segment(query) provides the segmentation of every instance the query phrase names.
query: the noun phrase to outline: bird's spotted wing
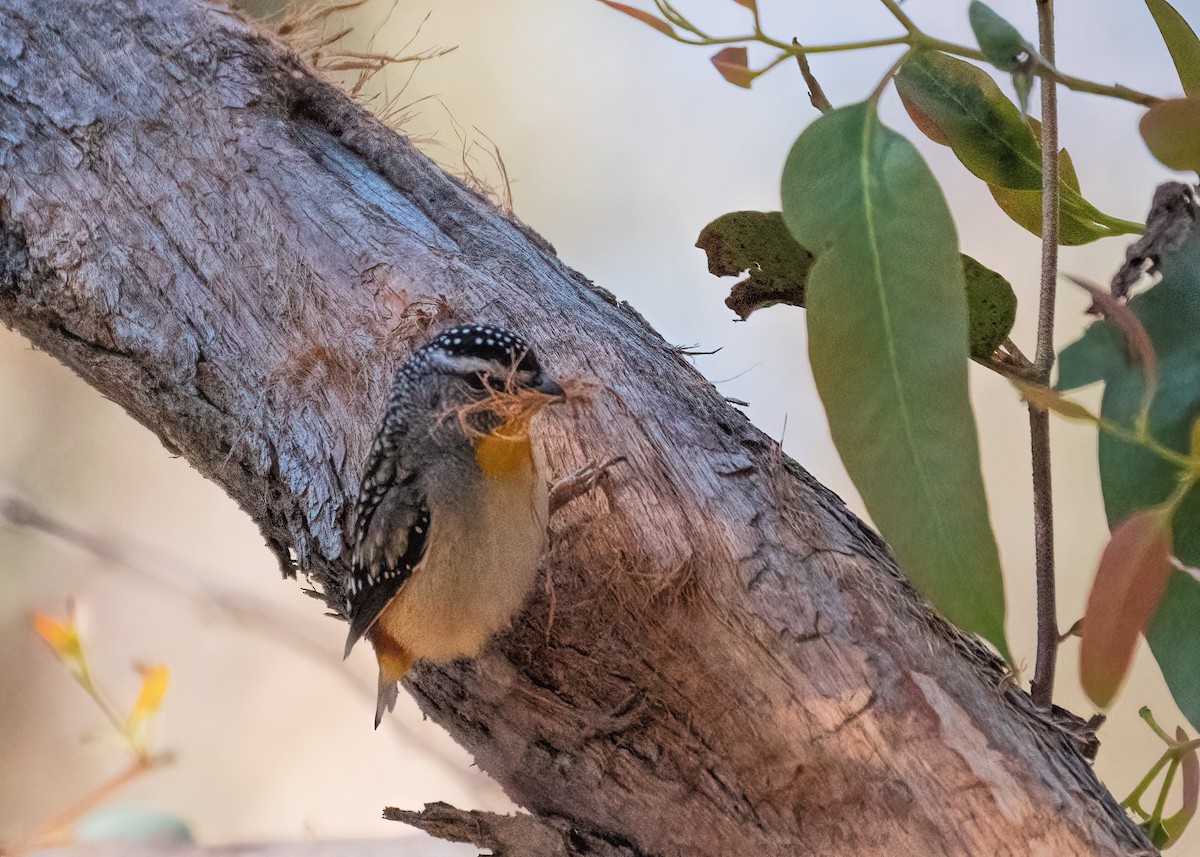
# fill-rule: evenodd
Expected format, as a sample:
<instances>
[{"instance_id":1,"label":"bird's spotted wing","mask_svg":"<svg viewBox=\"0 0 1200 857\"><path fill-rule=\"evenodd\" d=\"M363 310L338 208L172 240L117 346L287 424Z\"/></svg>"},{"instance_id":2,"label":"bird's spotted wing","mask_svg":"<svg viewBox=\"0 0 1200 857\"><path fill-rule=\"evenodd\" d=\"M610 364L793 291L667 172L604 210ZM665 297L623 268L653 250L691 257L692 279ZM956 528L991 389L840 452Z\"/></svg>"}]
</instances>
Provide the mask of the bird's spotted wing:
<instances>
[{"instance_id":1,"label":"bird's spotted wing","mask_svg":"<svg viewBox=\"0 0 1200 857\"><path fill-rule=\"evenodd\" d=\"M345 650L347 655L358 640L364 635L411 574L425 553L430 525L430 515L413 473L401 470L393 451L380 439L372 450L357 503L352 575L346 586L347 611L350 618L350 628Z\"/></svg>"}]
</instances>

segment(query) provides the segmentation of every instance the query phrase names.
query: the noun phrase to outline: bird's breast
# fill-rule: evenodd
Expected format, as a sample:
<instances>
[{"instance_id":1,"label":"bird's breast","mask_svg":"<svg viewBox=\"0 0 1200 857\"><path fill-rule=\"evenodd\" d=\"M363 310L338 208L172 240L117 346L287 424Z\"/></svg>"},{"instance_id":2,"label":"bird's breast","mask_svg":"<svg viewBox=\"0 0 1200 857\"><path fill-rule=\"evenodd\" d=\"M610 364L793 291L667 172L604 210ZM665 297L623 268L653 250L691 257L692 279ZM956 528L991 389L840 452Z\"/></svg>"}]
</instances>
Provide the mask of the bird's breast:
<instances>
[{"instance_id":1,"label":"bird's breast","mask_svg":"<svg viewBox=\"0 0 1200 857\"><path fill-rule=\"evenodd\" d=\"M442 661L477 654L489 637L506 627L524 602L534 582L546 542L548 499L542 468L526 432L508 435L497 431L480 440L476 447L477 475L459 501L432 508L428 554L381 618L387 630L416 657Z\"/></svg>"},{"instance_id":2,"label":"bird's breast","mask_svg":"<svg viewBox=\"0 0 1200 857\"><path fill-rule=\"evenodd\" d=\"M521 472L532 465L532 444L527 430L521 433L508 433L504 431L506 425L482 438L476 443L475 454L476 462L484 476L496 480L519 479Z\"/></svg>"}]
</instances>

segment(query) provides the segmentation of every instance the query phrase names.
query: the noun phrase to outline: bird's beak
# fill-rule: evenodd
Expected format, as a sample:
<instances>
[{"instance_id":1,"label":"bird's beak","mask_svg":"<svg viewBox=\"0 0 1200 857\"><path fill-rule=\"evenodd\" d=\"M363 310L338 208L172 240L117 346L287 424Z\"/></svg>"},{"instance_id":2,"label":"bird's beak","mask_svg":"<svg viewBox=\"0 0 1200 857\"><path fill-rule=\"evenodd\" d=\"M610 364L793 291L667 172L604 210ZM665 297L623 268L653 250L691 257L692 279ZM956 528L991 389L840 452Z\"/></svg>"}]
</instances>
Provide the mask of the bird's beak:
<instances>
[{"instance_id":1,"label":"bird's beak","mask_svg":"<svg viewBox=\"0 0 1200 857\"><path fill-rule=\"evenodd\" d=\"M539 382L533 389L548 396L565 397L565 392L561 386L551 377L545 374L541 374Z\"/></svg>"}]
</instances>

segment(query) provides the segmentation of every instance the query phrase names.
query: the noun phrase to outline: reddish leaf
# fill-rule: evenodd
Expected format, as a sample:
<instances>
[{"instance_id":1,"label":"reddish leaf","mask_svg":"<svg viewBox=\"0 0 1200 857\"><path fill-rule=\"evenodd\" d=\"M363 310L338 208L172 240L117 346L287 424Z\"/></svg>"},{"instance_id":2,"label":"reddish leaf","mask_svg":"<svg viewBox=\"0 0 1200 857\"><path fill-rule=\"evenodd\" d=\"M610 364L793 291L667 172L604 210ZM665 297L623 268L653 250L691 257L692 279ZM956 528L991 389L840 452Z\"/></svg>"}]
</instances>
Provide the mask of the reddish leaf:
<instances>
[{"instance_id":1,"label":"reddish leaf","mask_svg":"<svg viewBox=\"0 0 1200 857\"><path fill-rule=\"evenodd\" d=\"M652 27L665 35L675 37L674 31L668 23L654 16L647 12L628 5L610 0L599 0L604 4L614 9L638 20Z\"/></svg>"},{"instance_id":2,"label":"reddish leaf","mask_svg":"<svg viewBox=\"0 0 1200 857\"><path fill-rule=\"evenodd\" d=\"M901 103L916 127L932 141L941 145L950 146L951 141L932 118L912 101L901 94Z\"/></svg>"},{"instance_id":3,"label":"reddish leaf","mask_svg":"<svg viewBox=\"0 0 1200 857\"><path fill-rule=\"evenodd\" d=\"M1176 170L1200 171L1200 99L1184 98L1163 101L1150 108L1139 122L1139 129L1143 138L1154 157L1167 166Z\"/></svg>"},{"instance_id":4,"label":"reddish leaf","mask_svg":"<svg viewBox=\"0 0 1200 857\"><path fill-rule=\"evenodd\" d=\"M735 0L733 1L746 8L756 11L756 0Z\"/></svg>"},{"instance_id":5,"label":"reddish leaf","mask_svg":"<svg viewBox=\"0 0 1200 857\"><path fill-rule=\"evenodd\" d=\"M1172 535L1169 515L1162 507L1136 511L1116 526L1102 557L1093 583L1081 629L1080 674L1084 690L1099 707L1108 707L1130 666L1138 636L1152 617L1165 589L1171 569Z\"/></svg>"},{"instance_id":6,"label":"reddish leaf","mask_svg":"<svg viewBox=\"0 0 1200 857\"><path fill-rule=\"evenodd\" d=\"M78 630L73 617L62 621L41 613L36 613L33 618L33 625L36 632L53 650L57 656L71 664L81 664L83 660L82 646Z\"/></svg>"},{"instance_id":7,"label":"reddish leaf","mask_svg":"<svg viewBox=\"0 0 1200 857\"><path fill-rule=\"evenodd\" d=\"M1148 379L1157 379L1157 359L1149 336L1144 326L1130 307L1112 295L1109 290L1069 274L1063 274L1067 279L1087 291L1093 302L1089 312L1101 315L1114 323L1123 335L1130 355L1135 365L1141 367Z\"/></svg>"},{"instance_id":8,"label":"reddish leaf","mask_svg":"<svg viewBox=\"0 0 1200 857\"><path fill-rule=\"evenodd\" d=\"M727 47L712 56L711 61L720 74L729 82L744 88L749 88L757 73L748 68L748 55L746 47Z\"/></svg>"},{"instance_id":9,"label":"reddish leaf","mask_svg":"<svg viewBox=\"0 0 1200 857\"><path fill-rule=\"evenodd\" d=\"M1036 190L1041 188L1041 153L1038 141L1015 105L1005 96L991 76L974 65L935 51L913 51L894 76L894 86L905 105L917 107L937 129L937 135L928 135L936 141L944 138L965 167L985 182L1007 188Z\"/></svg>"}]
</instances>

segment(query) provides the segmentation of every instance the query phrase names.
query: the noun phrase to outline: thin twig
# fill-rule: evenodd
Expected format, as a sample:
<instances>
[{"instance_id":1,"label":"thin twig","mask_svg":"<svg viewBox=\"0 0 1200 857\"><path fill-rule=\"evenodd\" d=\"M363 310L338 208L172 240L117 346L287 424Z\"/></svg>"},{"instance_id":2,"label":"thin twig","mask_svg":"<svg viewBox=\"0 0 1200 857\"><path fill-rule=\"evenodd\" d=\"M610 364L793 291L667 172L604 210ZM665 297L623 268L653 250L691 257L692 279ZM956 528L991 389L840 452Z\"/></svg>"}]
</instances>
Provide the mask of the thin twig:
<instances>
[{"instance_id":1,"label":"thin twig","mask_svg":"<svg viewBox=\"0 0 1200 857\"><path fill-rule=\"evenodd\" d=\"M793 38L792 44L795 50L795 56L802 76L808 88L810 101L814 107L824 114L833 109L820 84L813 74L808 63L804 50L796 38Z\"/></svg>"},{"instance_id":2,"label":"thin twig","mask_svg":"<svg viewBox=\"0 0 1200 857\"><path fill-rule=\"evenodd\" d=\"M902 26L910 33L920 32L912 21L900 8L896 0L882 0L883 4Z\"/></svg>"},{"instance_id":3,"label":"thin twig","mask_svg":"<svg viewBox=\"0 0 1200 857\"><path fill-rule=\"evenodd\" d=\"M1059 634L1057 627L1049 417L1047 412L1030 406L1030 422L1035 544L1037 607L1037 647L1035 671L1030 695L1037 706L1048 709L1052 702ZM1054 360L1053 332L1058 264L1059 210L1058 142L1056 81L1044 75L1040 80L1041 100L1042 190L1042 250L1037 341L1033 371L1039 383L1048 384ZM1054 0L1037 0L1040 53L1049 64L1054 63Z\"/></svg>"},{"instance_id":4,"label":"thin twig","mask_svg":"<svg viewBox=\"0 0 1200 857\"><path fill-rule=\"evenodd\" d=\"M1163 98L1139 91L1120 84L1105 85L1070 75L1055 70L1051 72L1059 84L1065 86L1072 91L1103 95L1135 103L1148 108L1162 102Z\"/></svg>"},{"instance_id":5,"label":"thin twig","mask_svg":"<svg viewBox=\"0 0 1200 857\"><path fill-rule=\"evenodd\" d=\"M249 593L218 584L212 572L128 538L116 538L89 531L57 518L17 496L0 494L0 522L37 531L90 555L103 566L123 571L149 583L154 587L238 628L284 646L287 650L326 669L366 698L375 699L375 682L362 682L344 666L340 657L314 639L291 618L265 600L258 599ZM399 717L389 718L395 734L416 752L427 755L442 765L447 773L459 779L463 787L478 793L480 786L476 776L462 769L459 762L439 747L417 739L416 735Z\"/></svg>"},{"instance_id":6,"label":"thin twig","mask_svg":"<svg viewBox=\"0 0 1200 857\"><path fill-rule=\"evenodd\" d=\"M2 853L15 856L31 851L65 843L71 827L89 812L101 804L127 784L150 770L167 764L172 760L169 755L148 756L139 754L123 769L88 792L68 807L23 835L5 847Z\"/></svg>"}]
</instances>

